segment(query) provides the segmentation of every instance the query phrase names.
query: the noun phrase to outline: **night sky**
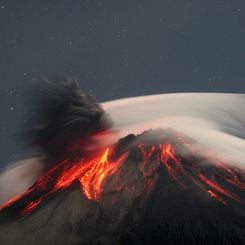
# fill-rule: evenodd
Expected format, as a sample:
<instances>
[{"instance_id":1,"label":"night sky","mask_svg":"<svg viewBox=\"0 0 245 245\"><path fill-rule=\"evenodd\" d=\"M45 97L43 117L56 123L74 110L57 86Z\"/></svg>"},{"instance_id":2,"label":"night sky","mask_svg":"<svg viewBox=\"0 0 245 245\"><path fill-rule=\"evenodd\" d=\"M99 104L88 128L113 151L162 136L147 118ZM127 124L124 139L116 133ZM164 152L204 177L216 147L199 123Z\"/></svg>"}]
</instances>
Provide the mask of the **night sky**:
<instances>
[{"instance_id":1,"label":"night sky","mask_svg":"<svg viewBox=\"0 0 245 245\"><path fill-rule=\"evenodd\" d=\"M180 92L226 92L245 93L245 0L161 0L157 1L121 0L100 1L92 0L50 0L34 1L6 0L0 2L0 116L0 167L18 156L19 148L18 134L25 123L28 112L29 106L24 103L23 92L28 86L32 78L41 75L53 75L64 73L76 77L80 83L83 90L94 94L99 101L103 101L125 97L159 93Z\"/></svg>"}]
</instances>

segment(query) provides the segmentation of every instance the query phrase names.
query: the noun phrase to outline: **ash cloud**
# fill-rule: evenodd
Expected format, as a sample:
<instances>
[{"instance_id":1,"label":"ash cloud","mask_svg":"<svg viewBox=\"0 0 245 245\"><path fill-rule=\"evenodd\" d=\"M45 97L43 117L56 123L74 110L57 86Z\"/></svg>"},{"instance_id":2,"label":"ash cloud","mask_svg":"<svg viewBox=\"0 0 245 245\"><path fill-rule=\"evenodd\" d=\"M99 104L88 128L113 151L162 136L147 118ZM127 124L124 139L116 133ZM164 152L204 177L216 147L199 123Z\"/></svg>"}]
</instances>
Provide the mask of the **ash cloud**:
<instances>
[{"instance_id":1,"label":"ash cloud","mask_svg":"<svg viewBox=\"0 0 245 245\"><path fill-rule=\"evenodd\" d=\"M71 77L62 76L53 78L41 77L40 79L33 81L32 85L27 94L32 94L32 98L30 102L33 104L33 108L30 114L30 118L28 128L25 132L26 137L32 147L34 146L42 150L48 157L57 161L58 160L71 155L72 152L76 153L85 151L91 137L97 133L106 130L112 126L112 122L109 117L96 100L91 94L83 93L80 88L79 83Z\"/></svg>"}]
</instances>

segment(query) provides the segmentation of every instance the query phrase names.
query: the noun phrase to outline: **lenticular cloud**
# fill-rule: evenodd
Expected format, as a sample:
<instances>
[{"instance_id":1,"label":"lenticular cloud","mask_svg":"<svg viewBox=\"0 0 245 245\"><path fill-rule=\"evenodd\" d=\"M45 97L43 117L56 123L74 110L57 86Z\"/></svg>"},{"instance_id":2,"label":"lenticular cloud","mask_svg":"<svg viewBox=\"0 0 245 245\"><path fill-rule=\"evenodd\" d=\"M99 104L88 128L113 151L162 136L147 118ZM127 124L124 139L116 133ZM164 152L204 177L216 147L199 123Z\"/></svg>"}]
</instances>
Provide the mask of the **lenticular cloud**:
<instances>
[{"instance_id":1,"label":"lenticular cloud","mask_svg":"<svg viewBox=\"0 0 245 245\"><path fill-rule=\"evenodd\" d=\"M114 128L120 136L124 136L130 133L140 133L145 130L159 128L171 128L180 132L186 135L194 140L213 154L222 159L227 163L243 169L245 168L245 101L245 94L204 93L181 93L177 94L164 94L136 97L104 102L102 105L106 112L110 114L114 123Z\"/></svg>"}]
</instances>

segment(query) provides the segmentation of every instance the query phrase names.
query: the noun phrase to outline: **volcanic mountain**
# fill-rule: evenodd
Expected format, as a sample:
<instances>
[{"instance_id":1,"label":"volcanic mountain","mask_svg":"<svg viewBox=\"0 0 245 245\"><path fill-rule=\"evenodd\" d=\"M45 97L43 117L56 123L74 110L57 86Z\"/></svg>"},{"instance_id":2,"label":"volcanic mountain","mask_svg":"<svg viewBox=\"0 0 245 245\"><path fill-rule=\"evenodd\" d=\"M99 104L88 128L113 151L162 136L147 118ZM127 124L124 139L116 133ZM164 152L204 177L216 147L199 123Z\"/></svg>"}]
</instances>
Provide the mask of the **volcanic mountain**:
<instances>
[{"instance_id":1,"label":"volcanic mountain","mask_svg":"<svg viewBox=\"0 0 245 245\"><path fill-rule=\"evenodd\" d=\"M166 244L243 244L245 236L244 215L245 215L244 202L245 193L244 188L244 176L236 169L228 168L219 160L197 152L194 141L170 129L164 130L159 129L145 132L140 135L130 135L121 139L114 145L106 149L96 156L85 160L72 163L64 162L57 168L51 169L45 174L25 193L2 207L0 232L1 244Z\"/></svg>"},{"instance_id":2,"label":"volcanic mountain","mask_svg":"<svg viewBox=\"0 0 245 245\"><path fill-rule=\"evenodd\" d=\"M214 154L211 146L216 146L214 141L204 145L202 140L217 136L217 145L233 146L226 151L242 154L242 132L239 139L235 138L234 121L218 118L216 122L226 126L224 130L229 130L230 134L221 134L214 126L187 114L193 112L191 104L185 112L178 110L182 118L167 121L173 123L173 127L166 127L167 118L160 122L161 127L151 129L143 123L146 129L138 133L130 133L118 138L121 132L125 133L129 128L124 127L129 121L132 125L139 120L135 115L146 114L152 121L159 113L151 107L146 110L146 102L132 100L121 103L113 102L113 106L107 105L110 115L108 115L92 96L82 93L77 82L72 79L51 80L43 79L38 88L33 91L39 110L37 114L31 118L37 120L37 124L27 130L28 145L39 149L39 154L25 158L11 169L3 173L0 177L4 192L0 196L4 201L0 207L0 243L4 245L17 244L168 244L245 244L245 174L242 159L227 155ZM223 94L218 101L223 102L210 109L203 108L198 96L194 100L200 102L197 108L199 117L212 110L218 111L219 106L228 99ZM35 181L23 177L23 169L17 166L27 166L29 174L37 166L43 170L35 174ZM164 112L172 116L176 110L170 100L161 99L172 110ZM227 96L240 108L242 96ZM135 114L130 113L129 105L140 102L144 107L137 105ZM157 107L156 97L145 100ZM198 132L195 127L200 131L205 128L204 132L214 133L201 138L202 132ZM243 118L237 109L236 119L241 123ZM184 94L181 105L190 105ZM195 124L181 126L182 120ZM16 193L14 186L21 186ZM196 133L191 134L191 126ZM21 171L21 178L16 178ZM189 116L184 118L182 113ZM219 140L222 135L223 143ZM32 162L26 164L31 158ZM214 96L208 96L211 100ZM127 115L126 119L121 115ZM187 133L183 132L186 127Z\"/></svg>"}]
</instances>

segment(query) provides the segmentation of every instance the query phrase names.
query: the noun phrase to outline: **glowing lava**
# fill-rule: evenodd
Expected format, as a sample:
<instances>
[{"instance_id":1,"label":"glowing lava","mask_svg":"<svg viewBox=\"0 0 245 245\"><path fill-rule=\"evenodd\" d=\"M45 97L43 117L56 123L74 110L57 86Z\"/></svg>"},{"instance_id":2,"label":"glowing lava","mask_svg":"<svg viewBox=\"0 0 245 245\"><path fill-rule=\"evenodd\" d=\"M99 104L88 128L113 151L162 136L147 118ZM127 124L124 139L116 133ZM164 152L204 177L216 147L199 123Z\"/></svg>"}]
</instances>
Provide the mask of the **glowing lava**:
<instances>
[{"instance_id":1,"label":"glowing lava","mask_svg":"<svg viewBox=\"0 0 245 245\"><path fill-rule=\"evenodd\" d=\"M19 196L15 197L2 206L1 210L7 209L9 207L15 204L19 201L25 199L29 196L31 198L23 204L22 203L23 209L20 214L25 214L29 212L36 207L47 197L51 194L58 191L66 188L70 186L73 182L77 180L81 183L81 187L84 194L89 199L97 200L100 196L103 191L103 184L106 178L115 173L125 160L127 156L127 153L123 154L121 157L114 161L108 161L110 150L108 147L102 154L95 158L90 160L84 159L74 163L69 163L67 160L58 165L50 170L35 183L34 186L29 189L24 193Z\"/></svg>"},{"instance_id":2,"label":"glowing lava","mask_svg":"<svg viewBox=\"0 0 245 245\"><path fill-rule=\"evenodd\" d=\"M78 181L85 196L89 199L99 201L104 190L104 186L109 176L113 176L119 174L130 153L129 149L113 161L111 156L114 151L114 147L107 147L100 155L93 157L87 157L73 162L65 160L51 169L44 175L29 189L24 193L10 200L0 208L3 210L15 212L18 210L18 215L25 215L37 207L52 194L69 187L73 182ZM166 142L162 144L148 145L140 144L132 147L141 154L141 161L139 165L139 170L145 178L145 185L151 190L156 180L152 176L158 177L157 170L160 168L165 168L169 175L173 177L182 187L186 187L183 181L183 176L192 180L194 184L200 186L213 198L224 204L228 204L228 199L232 199L240 203L244 201L232 192L232 190L225 189L228 185L234 188L244 189L244 183L235 170L231 169L220 163L218 164L213 160L200 156L201 160L208 160L216 163L212 165L212 171L223 180L222 185L209 176L207 169L197 162L191 162L190 158L184 159L177 154L174 144ZM119 192L122 188L135 190L134 186L128 187L126 183L120 182L119 178L115 178L117 182L114 189ZM186 145L185 151L189 149Z\"/></svg>"},{"instance_id":3,"label":"glowing lava","mask_svg":"<svg viewBox=\"0 0 245 245\"><path fill-rule=\"evenodd\" d=\"M103 183L106 178L111 175L117 172L120 167L123 163L127 155L127 153L122 156L117 161L113 162L108 161L109 147L105 152L104 154L96 164L91 165L91 166L87 172L79 178L80 183L83 190L88 199L90 199L97 200L100 196L103 191Z\"/></svg>"}]
</instances>

